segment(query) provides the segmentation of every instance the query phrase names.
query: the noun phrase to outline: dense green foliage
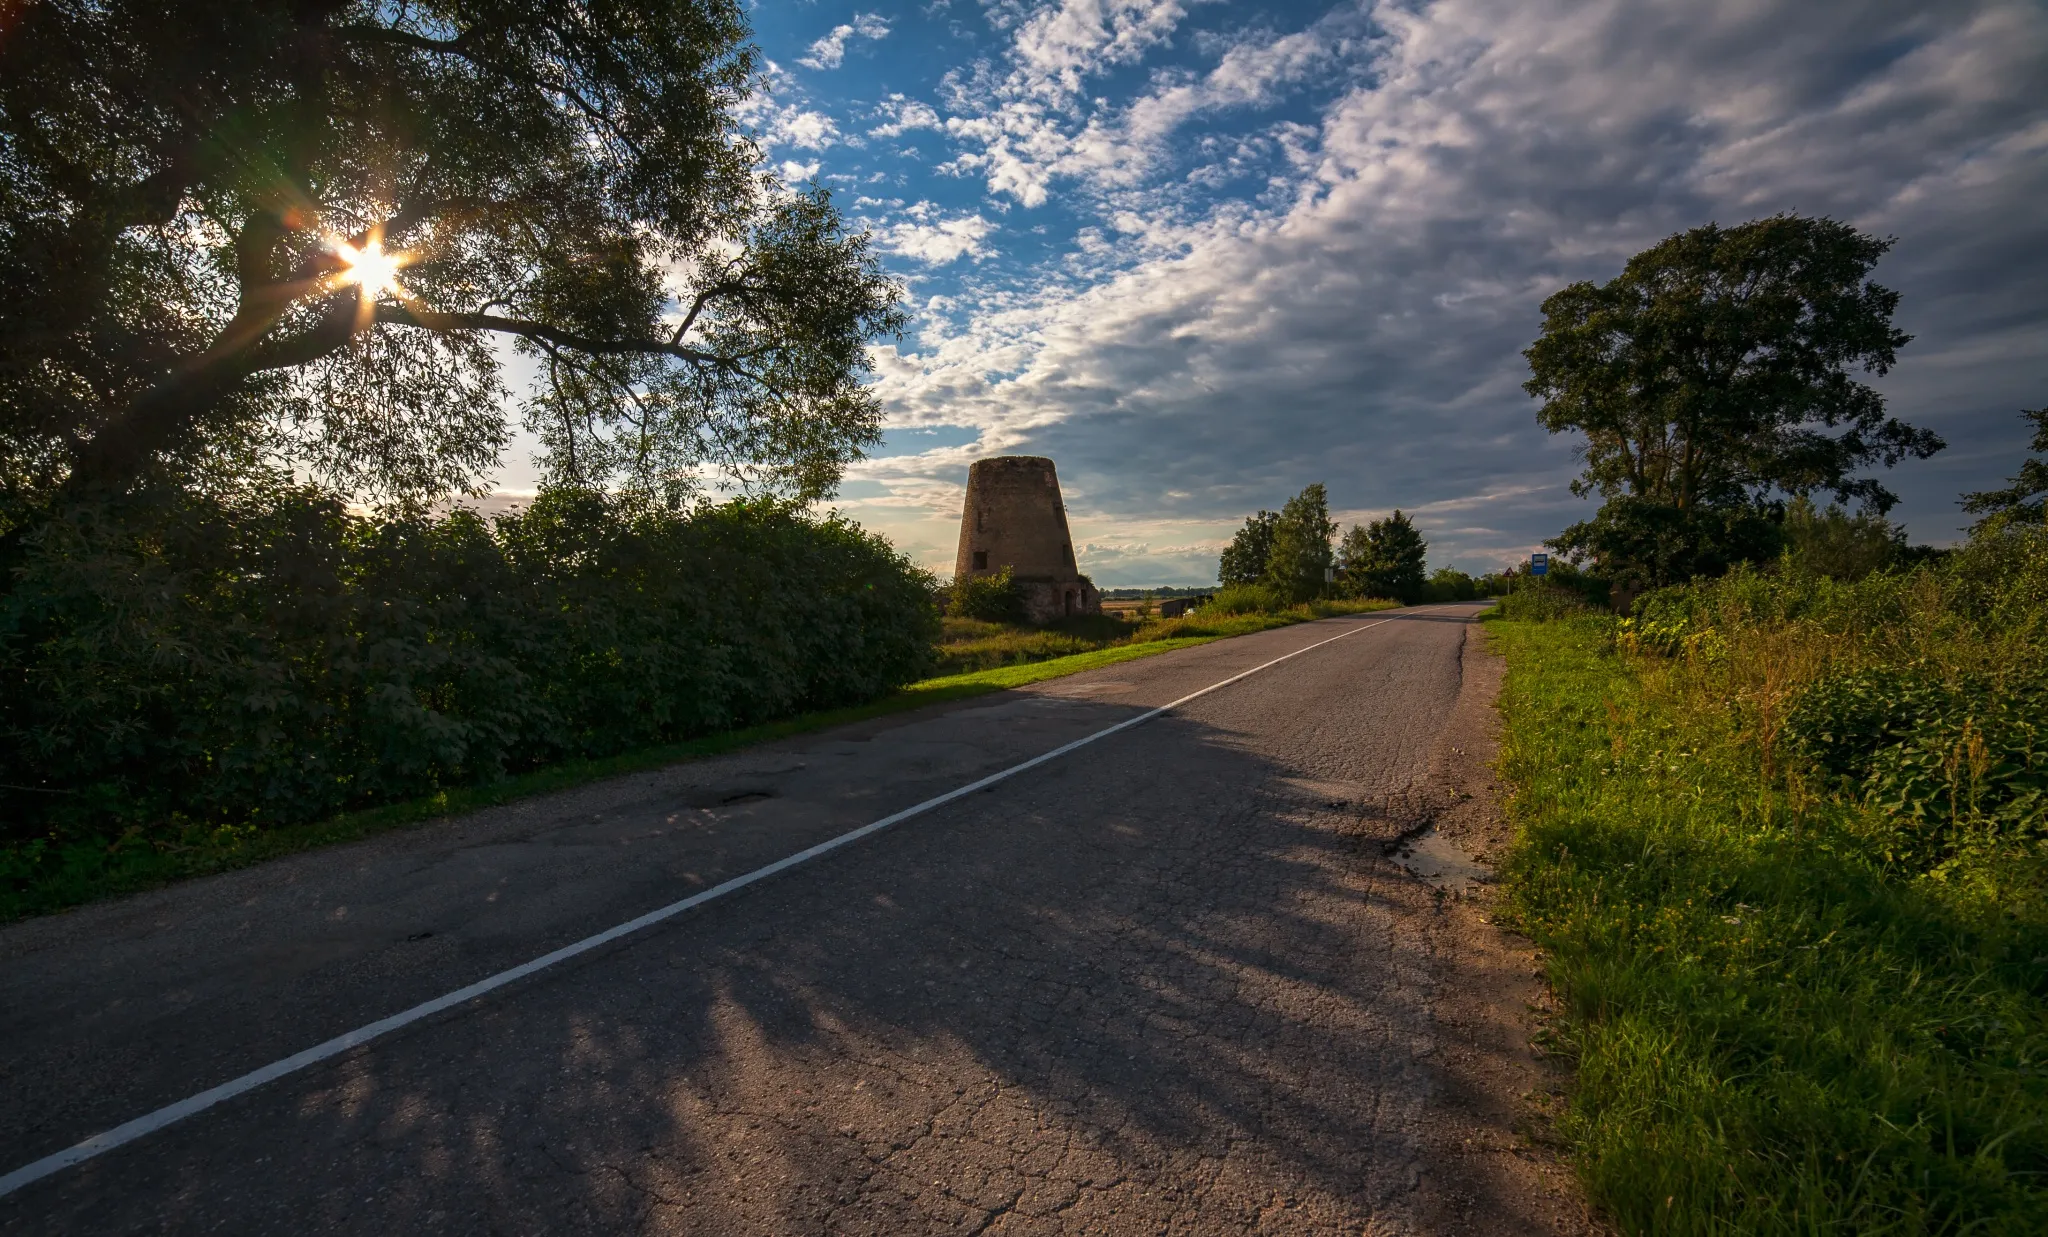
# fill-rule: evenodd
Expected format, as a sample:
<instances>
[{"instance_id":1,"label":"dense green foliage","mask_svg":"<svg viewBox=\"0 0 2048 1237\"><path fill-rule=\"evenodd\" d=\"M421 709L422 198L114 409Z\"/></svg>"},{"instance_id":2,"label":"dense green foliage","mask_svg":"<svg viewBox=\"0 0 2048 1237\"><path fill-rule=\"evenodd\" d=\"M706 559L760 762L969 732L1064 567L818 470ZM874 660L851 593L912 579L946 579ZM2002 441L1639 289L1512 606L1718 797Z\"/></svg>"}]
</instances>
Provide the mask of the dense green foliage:
<instances>
[{"instance_id":1,"label":"dense green foliage","mask_svg":"<svg viewBox=\"0 0 2048 1237\"><path fill-rule=\"evenodd\" d=\"M1190 598L1218 591L1214 584L1164 584L1158 588L1104 588L1101 599L1107 602L1132 602L1136 600L1166 600L1170 598Z\"/></svg>"},{"instance_id":2,"label":"dense green foliage","mask_svg":"<svg viewBox=\"0 0 2048 1237\"><path fill-rule=\"evenodd\" d=\"M1433 572L1423 586L1419 600L1428 603L1441 603L1474 600L1495 595L1505 591L1505 580L1497 575L1475 577L1454 568L1444 567Z\"/></svg>"},{"instance_id":3,"label":"dense green foliage","mask_svg":"<svg viewBox=\"0 0 2048 1237\"><path fill-rule=\"evenodd\" d=\"M946 608L948 615L982 622L1020 624L1025 621L1025 596L1006 565L998 574L983 576L968 576L955 580L948 590Z\"/></svg>"},{"instance_id":4,"label":"dense green foliage","mask_svg":"<svg viewBox=\"0 0 2048 1237\"><path fill-rule=\"evenodd\" d=\"M1544 402L1538 419L1550 431L1583 433L1586 468L1573 490L1607 500L1594 519L1570 527L1550 544L1562 552L1589 554L1602 575L1627 592L1720 573L1734 563L1772 559L1778 551L1777 497L1826 490L1882 515L1896 499L1861 469L1929 456L1943 447L1939 437L1886 416L1884 398L1855 372L1886 373L1909 338L1891 325L1899 295L1865 278L1891 244L1836 221L1782 215L1730 228L1707 225L1668 238L1631 259L1619 276L1605 284L1575 283L1545 300L1543 334L1525 353L1533 373L1525 388Z\"/></svg>"},{"instance_id":5,"label":"dense green foliage","mask_svg":"<svg viewBox=\"0 0 2048 1237\"><path fill-rule=\"evenodd\" d=\"M1495 611L1498 616L1505 619L1544 621L1593 614L1595 610L1582 593L1568 588L1529 581L1524 581L1501 597Z\"/></svg>"},{"instance_id":6,"label":"dense green foliage","mask_svg":"<svg viewBox=\"0 0 2048 1237\"><path fill-rule=\"evenodd\" d=\"M1852 515L1835 503L1821 510L1803 496L1787 506L1783 523L1786 569L1850 582L1908 557L1904 530L1876 513L1865 511Z\"/></svg>"},{"instance_id":7,"label":"dense green foliage","mask_svg":"<svg viewBox=\"0 0 2048 1237\"><path fill-rule=\"evenodd\" d=\"M1301 604L1330 594L1329 576L1334 563L1331 542L1338 528L1330 517L1325 486L1313 482L1285 503L1274 526L1265 574L1261 582L1285 598L1288 605Z\"/></svg>"},{"instance_id":8,"label":"dense green foliage","mask_svg":"<svg viewBox=\"0 0 2048 1237\"><path fill-rule=\"evenodd\" d=\"M1257 584L1265 577L1270 559L1275 532L1280 517L1278 513L1262 510L1250 517L1222 552L1219 563L1219 585L1224 588Z\"/></svg>"},{"instance_id":9,"label":"dense green foliage","mask_svg":"<svg viewBox=\"0 0 2048 1237\"><path fill-rule=\"evenodd\" d=\"M1621 593L1630 594L1696 578L1719 576L1737 564L1766 562L1778 557L1784 546L1784 532L1777 504L1723 503L1686 508L1622 493L1607 499L1591 520L1576 523L1545 543L1563 554L1584 557L1593 573Z\"/></svg>"},{"instance_id":10,"label":"dense green foliage","mask_svg":"<svg viewBox=\"0 0 2048 1237\"><path fill-rule=\"evenodd\" d=\"M1326 488L1320 483L1313 483L1285 503L1280 513L1262 510L1249 518L1220 556L1218 577L1222 590L1254 586L1265 589L1282 599L1277 606L1284 608L1329 594L1328 576L1335 563L1330 543L1338 528L1329 515Z\"/></svg>"},{"instance_id":11,"label":"dense green foliage","mask_svg":"<svg viewBox=\"0 0 2048 1237\"><path fill-rule=\"evenodd\" d=\"M41 0L8 6L0 46L0 369L0 526L32 520L55 501L269 461L304 468L348 494L428 499L479 483L509 435L496 339L526 355L537 378L523 409L553 483L687 496L703 469L722 470L755 492L818 497L879 433L865 344L899 327L898 292L822 192L792 192L776 182L738 118L759 72L742 6L731 0L603 0L568 6L525 1L193 0L175 8L132 0Z\"/></svg>"},{"instance_id":12,"label":"dense green foliage","mask_svg":"<svg viewBox=\"0 0 2048 1237\"><path fill-rule=\"evenodd\" d=\"M1502 597L1503 614L1519 617L1548 617L1608 608L1613 598L1609 582L1571 560L1552 556L1543 576L1535 576L1529 559L1499 576L1489 576L1485 582L1491 595Z\"/></svg>"},{"instance_id":13,"label":"dense green foliage","mask_svg":"<svg viewBox=\"0 0 2048 1237\"><path fill-rule=\"evenodd\" d=\"M0 811L11 843L104 837L133 827L151 835L193 824L262 828L504 775L566 758L589 757L869 699L924 673L937 627L929 579L875 537L839 520L814 521L772 502L738 503L685 515L631 507L592 493L556 491L493 526L474 516L363 518L316 491L281 485L214 498L79 507L35 533L13 588L0 598Z\"/></svg>"},{"instance_id":14,"label":"dense green foliage","mask_svg":"<svg viewBox=\"0 0 2048 1237\"><path fill-rule=\"evenodd\" d=\"M1345 535L1338 551L1337 563L1340 586L1345 595L1359 597L1389 597L1412 603L1424 598L1427 545L1411 520L1397 508L1390 516L1362 526L1354 525Z\"/></svg>"},{"instance_id":15,"label":"dense green foliage","mask_svg":"<svg viewBox=\"0 0 2048 1237\"><path fill-rule=\"evenodd\" d=\"M1202 608L1206 612L1219 615L1270 613L1286 609L1290 601L1284 594L1263 584L1252 583L1225 587L1218 590Z\"/></svg>"},{"instance_id":16,"label":"dense green foliage","mask_svg":"<svg viewBox=\"0 0 2048 1237\"><path fill-rule=\"evenodd\" d=\"M1512 907L1548 954L1563 1013L1556 1037L1578 1060L1577 1089L1565 1128L1596 1199L1631 1233L2040 1233L2048 1228L2048 735L2048 538L2039 529L1979 538L1946 560L1844 580L1812 572L1736 573L1644 598L1637 619L1495 624L1510 659L1504 756L1520 838L1505 871Z\"/></svg>"}]
</instances>

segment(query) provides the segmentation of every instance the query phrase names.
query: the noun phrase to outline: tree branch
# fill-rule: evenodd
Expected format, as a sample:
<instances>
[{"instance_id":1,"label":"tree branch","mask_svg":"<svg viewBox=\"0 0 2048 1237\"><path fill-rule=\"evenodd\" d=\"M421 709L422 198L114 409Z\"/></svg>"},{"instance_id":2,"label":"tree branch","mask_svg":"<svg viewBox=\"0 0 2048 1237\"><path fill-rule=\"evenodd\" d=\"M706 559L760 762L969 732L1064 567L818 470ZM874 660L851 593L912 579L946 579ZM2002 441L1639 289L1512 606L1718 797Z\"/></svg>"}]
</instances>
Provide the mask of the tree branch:
<instances>
[{"instance_id":1,"label":"tree branch","mask_svg":"<svg viewBox=\"0 0 2048 1237\"><path fill-rule=\"evenodd\" d=\"M361 289L355 289L355 295L335 295L317 324L301 333L278 340L252 351L239 367L244 374L305 365L329 355L347 344L362 317L360 310Z\"/></svg>"},{"instance_id":2,"label":"tree branch","mask_svg":"<svg viewBox=\"0 0 2048 1237\"><path fill-rule=\"evenodd\" d=\"M335 36L345 41L380 42L434 54L444 54L469 59L474 48L473 40L479 32L479 28L473 27L453 39L439 40L405 31L379 26L342 26L333 31Z\"/></svg>"},{"instance_id":3,"label":"tree branch","mask_svg":"<svg viewBox=\"0 0 2048 1237\"><path fill-rule=\"evenodd\" d=\"M493 69L522 84L558 94L571 103L590 121L603 129L635 155L642 153L640 145L621 129L606 109L586 96L567 75L551 78L546 74L510 72L505 65L486 66L474 53L474 39L481 33L481 27L473 27L454 39L438 40L406 31L374 26L347 26L334 32L345 41L379 42L436 55L451 55L466 60L481 69ZM566 48L561 58L568 60Z\"/></svg>"},{"instance_id":4,"label":"tree branch","mask_svg":"<svg viewBox=\"0 0 2048 1237\"><path fill-rule=\"evenodd\" d=\"M402 305L378 304L374 317L378 324L410 326L435 331L483 330L514 335L594 355L664 354L702 366L730 368L730 358L659 339L604 340L587 337L537 322L485 313L448 313Z\"/></svg>"}]
</instances>

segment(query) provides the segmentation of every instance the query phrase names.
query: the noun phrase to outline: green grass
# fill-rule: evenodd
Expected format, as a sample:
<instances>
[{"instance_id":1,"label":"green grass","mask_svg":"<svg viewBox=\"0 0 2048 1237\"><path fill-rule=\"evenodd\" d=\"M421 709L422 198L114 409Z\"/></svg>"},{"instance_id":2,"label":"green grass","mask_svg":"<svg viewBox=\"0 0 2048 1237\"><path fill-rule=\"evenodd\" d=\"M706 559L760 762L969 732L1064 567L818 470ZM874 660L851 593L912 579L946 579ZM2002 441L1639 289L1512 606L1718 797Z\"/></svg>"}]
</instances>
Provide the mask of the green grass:
<instances>
[{"instance_id":1,"label":"green grass","mask_svg":"<svg viewBox=\"0 0 2048 1237\"><path fill-rule=\"evenodd\" d=\"M950 675L1062 658L1101 649L1195 638L1221 638L1313 619L1392 608L1398 603L1376 599L1360 601L1326 601L1277 612L1236 614L1200 614L1174 619L1123 620L1109 615L1076 616L1043 626L999 623L952 617L947 618L938 648L941 674Z\"/></svg>"},{"instance_id":2,"label":"green grass","mask_svg":"<svg viewBox=\"0 0 2048 1237\"><path fill-rule=\"evenodd\" d=\"M1502 763L1519 840L1502 868L1508 911L1543 949L1560 1010L1548 1034L1578 1065L1574 1096L1562 1124L1592 1198L1625 1232L1667 1234L2048 1234L2048 858L2039 835L1980 836L1935 867L1898 866L1871 840L1888 827L1866 803L1814 792L1764 766L1769 747L1746 721L1772 669L1760 651L1691 666L1617 650L1611 619L1576 618L1550 623L1490 621L1489 630L1508 660Z\"/></svg>"},{"instance_id":3,"label":"green grass","mask_svg":"<svg viewBox=\"0 0 2048 1237\"><path fill-rule=\"evenodd\" d=\"M1109 619L1115 639L1069 655L1010 663L928 679L871 702L603 758L562 763L483 785L450 788L431 796L352 813L310 824L269 829L188 827L169 839L133 832L115 840L54 848L42 840L0 850L0 922L41 914L369 836L452 815L788 737L1042 681L1225 638L1335 615L1390 607L1394 603L1322 603L1274 615L1242 615L1206 622L1189 619L1133 627Z\"/></svg>"}]
</instances>

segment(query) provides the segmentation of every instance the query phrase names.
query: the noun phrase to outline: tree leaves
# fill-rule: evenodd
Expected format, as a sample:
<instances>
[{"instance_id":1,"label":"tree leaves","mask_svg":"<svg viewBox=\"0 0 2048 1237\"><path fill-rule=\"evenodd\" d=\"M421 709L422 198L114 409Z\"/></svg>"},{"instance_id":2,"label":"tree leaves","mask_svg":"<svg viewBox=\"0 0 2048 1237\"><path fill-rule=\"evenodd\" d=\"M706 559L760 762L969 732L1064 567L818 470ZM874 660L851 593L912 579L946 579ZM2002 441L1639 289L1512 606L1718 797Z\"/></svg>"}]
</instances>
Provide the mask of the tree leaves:
<instances>
[{"instance_id":1,"label":"tree leaves","mask_svg":"<svg viewBox=\"0 0 2048 1237\"><path fill-rule=\"evenodd\" d=\"M1278 513L1261 510L1249 518L1221 554L1219 565L1219 584L1225 588L1257 584L1264 579L1271 554L1275 529L1280 518Z\"/></svg>"},{"instance_id":2,"label":"tree leaves","mask_svg":"<svg viewBox=\"0 0 2048 1237\"><path fill-rule=\"evenodd\" d=\"M1330 518L1325 486L1315 482L1287 501L1275 520L1263 582L1277 591L1291 605L1328 595L1329 587L1326 577L1333 564L1331 541L1339 526Z\"/></svg>"},{"instance_id":3,"label":"tree leaves","mask_svg":"<svg viewBox=\"0 0 2048 1237\"><path fill-rule=\"evenodd\" d=\"M1425 588L1426 544L1410 518L1397 509L1388 517L1362 526L1354 525L1344 538L1338 552L1338 569L1348 595L1359 597L1384 597L1411 603L1420 598Z\"/></svg>"},{"instance_id":4,"label":"tree leaves","mask_svg":"<svg viewBox=\"0 0 2048 1237\"><path fill-rule=\"evenodd\" d=\"M1537 419L1552 432L1583 432L1585 468L1573 491L1629 503L1572 529L1554 543L1560 550L1588 549L1615 571L1658 585L1751 551L1739 507L1760 511L1777 496L1828 490L1841 502L1857 501L1881 516L1897 500L1877 479L1855 475L1863 468L1928 457L1943 447L1940 437L1887 416L1883 397L1854 373L1886 373L1909 338L1890 324L1899 294L1864 278L1891 244L1831 219L1781 215L1727 229L1710 224L1669 238L1632 258L1620 276L1605 284L1575 283L1544 301L1544 331L1525 353L1533 374L1524 389L1544 402Z\"/></svg>"}]
</instances>

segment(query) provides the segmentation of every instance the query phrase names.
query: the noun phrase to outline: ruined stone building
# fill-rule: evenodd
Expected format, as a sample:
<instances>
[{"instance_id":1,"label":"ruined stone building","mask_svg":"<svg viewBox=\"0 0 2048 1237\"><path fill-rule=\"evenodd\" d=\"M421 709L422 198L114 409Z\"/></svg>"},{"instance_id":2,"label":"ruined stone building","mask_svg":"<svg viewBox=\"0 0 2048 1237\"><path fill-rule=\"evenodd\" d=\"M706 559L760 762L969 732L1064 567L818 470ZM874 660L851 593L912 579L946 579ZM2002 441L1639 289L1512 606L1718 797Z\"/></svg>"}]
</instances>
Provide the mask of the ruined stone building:
<instances>
[{"instance_id":1,"label":"ruined stone building","mask_svg":"<svg viewBox=\"0 0 2048 1237\"><path fill-rule=\"evenodd\" d=\"M1006 566L1019 586L1031 621L1042 622L1069 615L1100 612L1100 593L1079 574L1053 461L1040 457L1009 456L978 460L970 469L954 578L998 575Z\"/></svg>"}]
</instances>

